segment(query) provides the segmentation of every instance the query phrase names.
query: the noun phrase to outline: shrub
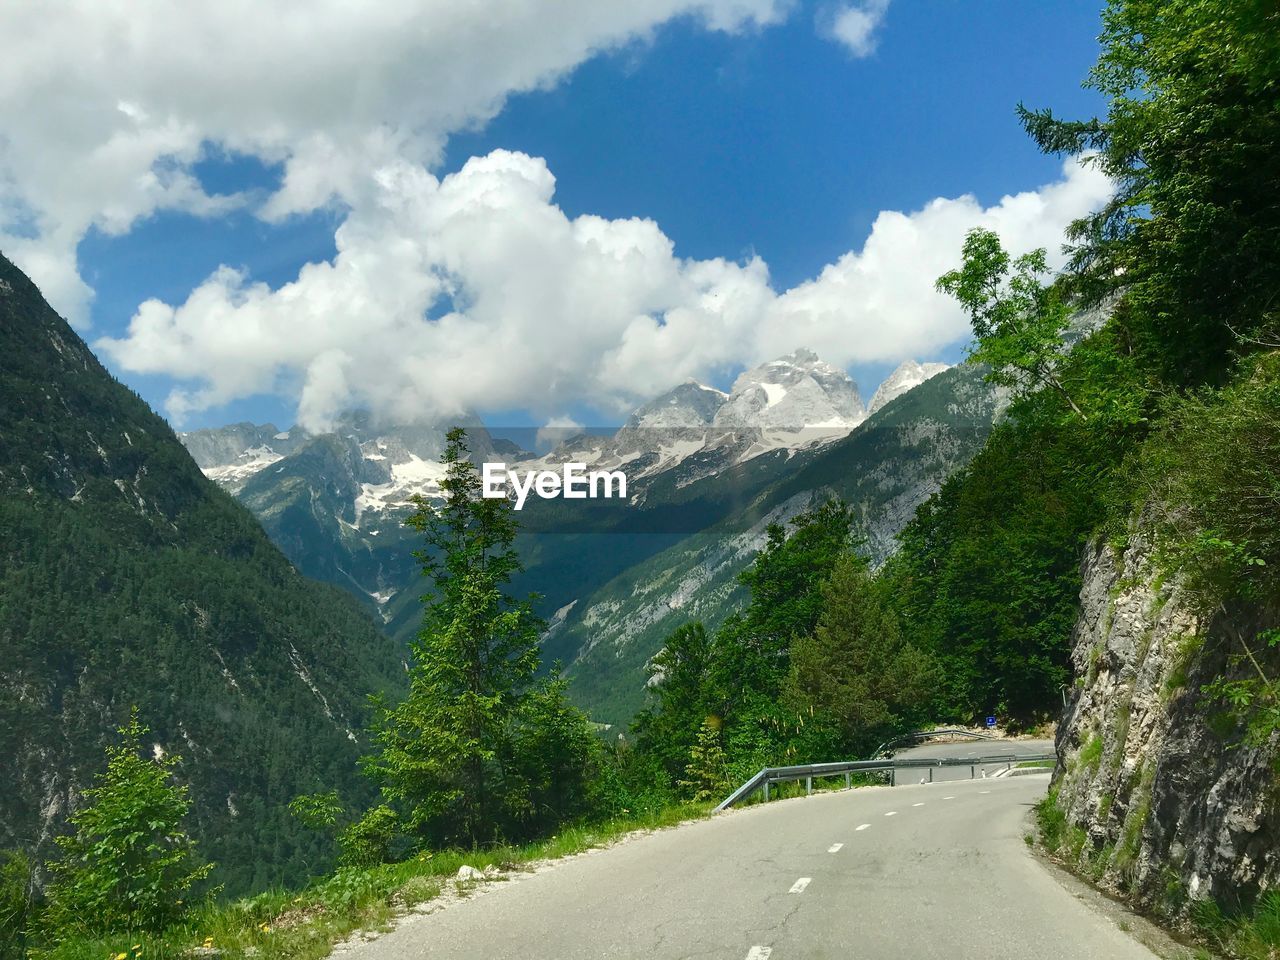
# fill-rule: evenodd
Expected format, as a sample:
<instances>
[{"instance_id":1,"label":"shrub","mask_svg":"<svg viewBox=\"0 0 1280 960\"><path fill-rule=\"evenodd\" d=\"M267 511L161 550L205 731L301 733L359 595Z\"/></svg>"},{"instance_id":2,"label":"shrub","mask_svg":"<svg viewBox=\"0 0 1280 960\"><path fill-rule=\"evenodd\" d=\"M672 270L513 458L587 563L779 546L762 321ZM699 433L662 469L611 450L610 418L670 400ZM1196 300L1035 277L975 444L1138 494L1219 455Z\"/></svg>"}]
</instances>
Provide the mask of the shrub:
<instances>
[{"instance_id":1,"label":"shrub","mask_svg":"<svg viewBox=\"0 0 1280 960\"><path fill-rule=\"evenodd\" d=\"M191 889L208 875L213 865L197 863L194 843L181 826L190 805L187 786L172 783L173 769L181 760L177 755L154 759L142 756L141 739L148 729L140 724L135 708L127 725L119 729L123 742L107 749L107 769L83 795L87 805L70 818L76 834L57 839L65 855L50 866L53 874L44 921L55 940L80 932L127 931L160 931L186 913Z\"/></svg>"},{"instance_id":2,"label":"shrub","mask_svg":"<svg viewBox=\"0 0 1280 960\"><path fill-rule=\"evenodd\" d=\"M391 847L398 833L399 823L396 813L387 805L380 805L371 809L360 819L343 830L338 839L340 850L339 864L343 867L369 867L388 862L391 858Z\"/></svg>"}]
</instances>

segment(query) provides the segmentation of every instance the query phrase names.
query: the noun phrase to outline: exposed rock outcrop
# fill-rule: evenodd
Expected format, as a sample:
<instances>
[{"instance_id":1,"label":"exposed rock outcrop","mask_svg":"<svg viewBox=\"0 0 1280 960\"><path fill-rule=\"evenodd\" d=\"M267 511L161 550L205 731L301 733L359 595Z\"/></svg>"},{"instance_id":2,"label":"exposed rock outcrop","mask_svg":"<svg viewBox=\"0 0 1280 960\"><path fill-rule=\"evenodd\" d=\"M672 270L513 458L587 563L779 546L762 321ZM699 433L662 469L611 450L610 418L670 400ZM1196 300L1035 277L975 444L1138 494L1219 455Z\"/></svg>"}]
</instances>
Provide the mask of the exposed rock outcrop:
<instances>
[{"instance_id":1,"label":"exposed rock outcrop","mask_svg":"<svg viewBox=\"0 0 1280 960\"><path fill-rule=\"evenodd\" d=\"M1155 565L1150 541L1137 535L1122 553L1100 542L1089 547L1084 558L1080 616L1073 637L1073 661L1078 679L1058 733L1057 803L1074 835L1064 846L1105 885L1124 892L1143 905L1174 915L1184 912L1191 901L1211 898L1228 905L1274 887L1280 874L1280 781L1277 777L1277 736L1260 746L1249 745L1221 705L1206 698L1201 689L1217 677L1246 669L1232 661L1242 637L1253 638L1261 625L1274 625L1276 611L1236 610L1201 616L1179 585L1164 581ZM1263 667L1275 677L1278 658L1272 653Z\"/></svg>"}]
</instances>

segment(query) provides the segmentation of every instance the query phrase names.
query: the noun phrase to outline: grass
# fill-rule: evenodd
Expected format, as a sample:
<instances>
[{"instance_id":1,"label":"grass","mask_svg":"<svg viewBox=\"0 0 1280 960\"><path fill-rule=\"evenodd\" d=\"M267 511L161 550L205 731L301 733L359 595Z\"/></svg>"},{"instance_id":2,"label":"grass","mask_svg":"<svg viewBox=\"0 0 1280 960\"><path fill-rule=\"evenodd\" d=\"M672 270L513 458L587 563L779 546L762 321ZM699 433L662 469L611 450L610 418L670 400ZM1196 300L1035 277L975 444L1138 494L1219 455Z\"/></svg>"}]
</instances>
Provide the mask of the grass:
<instances>
[{"instance_id":1,"label":"grass","mask_svg":"<svg viewBox=\"0 0 1280 960\"><path fill-rule=\"evenodd\" d=\"M314 882L301 891L275 890L226 904L210 904L192 911L184 923L159 935L120 934L98 938L66 941L38 954L48 960L132 960L159 960L207 953L223 960L316 960L328 956L334 944L361 930L386 930L395 916L454 887L465 889L453 879L463 864L482 870L491 865L505 871L517 870L537 861L561 858L608 844L634 831L666 827L707 816L711 804L690 804L671 807L651 815L621 818L602 823L567 828L549 839L521 846L502 846L470 851L453 850L425 853L403 862L366 869L344 869Z\"/></svg>"},{"instance_id":2,"label":"grass","mask_svg":"<svg viewBox=\"0 0 1280 960\"><path fill-rule=\"evenodd\" d=\"M1100 734L1095 732L1079 751L1077 758L1079 765L1091 771L1096 770L1100 763L1103 752L1103 740Z\"/></svg>"},{"instance_id":3,"label":"grass","mask_svg":"<svg viewBox=\"0 0 1280 960\"><path fill-rule=\"evenodd\" d=\"M1280 892L1270 892L1261 896L1251 909L1228 915L1213 903L1198 904L1193 913L1193 919L1199 932L1211 943L1225 954L1243 960L1271 960L1280 955Z\"/></svg>"},{"instance_id":4,"label":"grass","mask_svg":"<svg viewBox=\"0 0 1280 960\"><path fill-rule=\"evenodd\" d=\"M1036 761L1025 761L1015 764L1015 769L1042 768L1053 768L1057 765L1055 760L1040 760Z\"/></svg>"}]
</instances>

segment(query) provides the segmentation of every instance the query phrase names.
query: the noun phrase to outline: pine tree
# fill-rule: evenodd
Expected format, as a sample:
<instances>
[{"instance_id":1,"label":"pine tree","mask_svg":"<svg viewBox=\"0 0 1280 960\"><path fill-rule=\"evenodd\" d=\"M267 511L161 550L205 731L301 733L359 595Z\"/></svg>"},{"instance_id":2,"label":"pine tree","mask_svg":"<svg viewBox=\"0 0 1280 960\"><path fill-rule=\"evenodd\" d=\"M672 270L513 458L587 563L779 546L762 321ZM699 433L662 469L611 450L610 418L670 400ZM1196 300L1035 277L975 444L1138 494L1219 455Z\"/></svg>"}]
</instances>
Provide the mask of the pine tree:
<instances>
[{"instance_id":1,"label":"pine tree","mask_svg":"<svg viewBox=\"0 0 1280 960\"><path fill-rule=\"evenodd\" d=\"M83 795L87 805L70 818L76 834L57 839L65 855L50 866L54 878L47 891L48 903L45 920L54 938L78 932L125 931L160 931L183 916L192 887L208 876L213 865L198 863L194 843L181 827L190 805L187 786L173 783L173 770L182 760L178 755L150 758L142 755L142 738L148 729L140 723L136 707L127 725L119 729L123 742L107 748L107 769Z\"/></svg>"},{"instance_id":2,"label":"pine tree","mask_svg":"<svg viewBox=\"0 0 1280 960\"><path fill-rule=\"evenodd\" d=\"M707 717L701 725L695 743L690 752L690 759L685 769L685 777L678 785L691 794L695 801L704 802L721 798L727 789L728 778L725 754L721 744L720 721L715 717Z\"/></svg>"},{"instance_id":3,"label":"pine tree","mask_svg":"<svg viewBox=\"0 0 1280 960\"><path fill-rule=\"evenodd\" d=\"M515 601L503 589L520 566L512 544L517 529L507 499L481 497L479 476L469 461L465 432L457 427L448 433L444 458L443 503L435 507L419 497L416 511L406 522L425 536L425 548L415 553L435 591L426 600L423 629L411 647L410 692L403 702L393 707L381 703L374 730L382 752L366 761L367 770L380 782L386 799L406 813L407 827L422 840L433 843L478 843L498 837L507 814L503 759L509 755L511 733L538 666L537 646L541 624L528 601Z\"/></svg>"},{"instance_id":4,"label":"pine tree","mask_svg":"<svg viewBox=\"0 0 1280 960\"><path fill-rule=\"evenodd\" d=\"M863 559L848 555L838 561L829 581L823 587L824 608L814 634L798 638L793 644L786 698L797 712L807 712L833 725L845 749L860 753L882 736L925 711L934 691L935 668L929 657L916 649L902 636L897 617L882 596L882 587L871 576Z\"/></svg>"}]
</instances>

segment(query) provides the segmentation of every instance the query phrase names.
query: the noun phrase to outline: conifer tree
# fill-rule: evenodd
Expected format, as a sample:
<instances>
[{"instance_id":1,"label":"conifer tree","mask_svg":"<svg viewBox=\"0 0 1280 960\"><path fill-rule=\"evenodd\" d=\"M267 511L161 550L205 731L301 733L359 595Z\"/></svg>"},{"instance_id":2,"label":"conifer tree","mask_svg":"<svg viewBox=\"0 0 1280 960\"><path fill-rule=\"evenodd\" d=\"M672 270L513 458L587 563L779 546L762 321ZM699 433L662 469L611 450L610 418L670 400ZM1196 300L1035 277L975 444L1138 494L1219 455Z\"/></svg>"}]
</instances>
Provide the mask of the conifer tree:
<instances>
[{"instance_id":1,"label":"conifer tree","mask_svg":"<svg viewBox=\"0 0 1280 960\"><path fill-rule=\"evenodd\" d=\"M449 432L444 456L443 503L434 506L419 497L416 511L406 522L424 535L425 547L415 553L435 591L425 599L424 626L411 647L410 689L405 701L393 707L382 703L374 725L381 753L366 760L367 770L381 782L384 796L404 813L408 830L426 843L481 843L501 835L508 795L523 792L503 783L512 732L538 666L537 646L541 625L528 600L515 601L503 591L520 564L512 545L516 530L509 500L482 497L477 472L469 460L465 432L457 427Z\"/></svg>"},{"instance_id":2,"label":"conifer tree","mask_svg":"<svg viewBox=\"0 0 1280 960\"><path fill-rule=\"evenodd\" d=\"M690 793L695 801L702 802L720 799L727 790L728 778L726 758L721 742L721 725L718 717L708 717L700 726L697 738L690 752L690 759L685 769L685 779L679 781L679 786Z\"/></svg>"}]
</instances>

